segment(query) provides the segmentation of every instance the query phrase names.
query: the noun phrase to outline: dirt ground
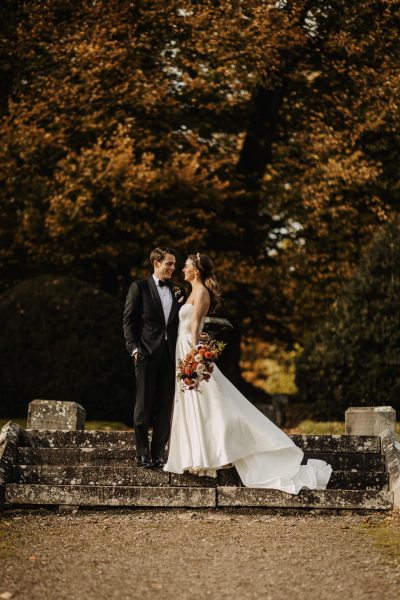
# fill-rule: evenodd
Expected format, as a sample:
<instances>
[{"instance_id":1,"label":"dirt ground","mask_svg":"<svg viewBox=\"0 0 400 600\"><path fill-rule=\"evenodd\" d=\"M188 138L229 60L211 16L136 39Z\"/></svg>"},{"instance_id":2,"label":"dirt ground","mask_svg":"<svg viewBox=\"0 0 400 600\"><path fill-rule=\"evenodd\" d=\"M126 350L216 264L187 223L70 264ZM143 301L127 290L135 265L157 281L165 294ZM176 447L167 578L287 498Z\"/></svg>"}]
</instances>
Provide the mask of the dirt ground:
<instances>
[{"instance_id":1,"label":"dirt ground","mask_svg":"<svg viewBox=\"0 0 400 600\"><path fill-rule=\"evenodd\" d=\"M46 509L4 511L0 519L0 599L41 600L175 599L229 598L274 600L301 599L314 600L353 599L385 600L398 597L400 586L400 514L366 516L346 514L275 514L258 509L198 510L80 510L72 514Z\"/></svg>"}]
</instances>

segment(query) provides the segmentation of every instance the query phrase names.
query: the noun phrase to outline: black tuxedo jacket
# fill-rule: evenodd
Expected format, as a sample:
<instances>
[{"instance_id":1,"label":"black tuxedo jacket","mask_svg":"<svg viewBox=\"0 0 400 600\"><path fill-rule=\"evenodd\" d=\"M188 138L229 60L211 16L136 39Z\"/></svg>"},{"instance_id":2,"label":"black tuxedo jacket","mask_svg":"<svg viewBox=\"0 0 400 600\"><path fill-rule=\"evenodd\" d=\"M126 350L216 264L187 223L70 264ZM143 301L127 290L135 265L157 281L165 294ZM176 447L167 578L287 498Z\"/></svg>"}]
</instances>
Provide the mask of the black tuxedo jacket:
<instances>
[{"instance_id":1,"label":"black tuxedo jacket","mask_svg":"<svg viewBox=\"0 0 400 600\"><path fill-rule=\"evenodd\" d=\"M179 320L178 318L179 310L185 300L184 291L181 287L183 300L180 304L172 292L173 301L167 324L166 325L162 305L155 281L152 276L145 280L133 282L130 287L127 295L123 317L123 327L127 350L131 355L137 348L142 356L150 356L156 352L166 340L172 356L175 356L175 350ZM167 333L167 340L164 339Z\"/></svg>"}]
</instances>

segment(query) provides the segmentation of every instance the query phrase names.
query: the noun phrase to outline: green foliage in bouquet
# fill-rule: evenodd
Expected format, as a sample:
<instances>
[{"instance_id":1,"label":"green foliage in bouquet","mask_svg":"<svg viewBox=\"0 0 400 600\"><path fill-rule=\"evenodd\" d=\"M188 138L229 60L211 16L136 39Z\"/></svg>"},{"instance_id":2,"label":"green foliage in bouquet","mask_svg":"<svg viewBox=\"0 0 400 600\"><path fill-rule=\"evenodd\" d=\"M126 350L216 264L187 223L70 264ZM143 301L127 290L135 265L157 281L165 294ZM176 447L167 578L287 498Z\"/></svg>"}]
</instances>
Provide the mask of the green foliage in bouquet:
<instances>
[{"instance_id":1,"label":"green foliage in bouquet","mask_svg":"<svg viewBox=\"0 0 400 600\"><path fill-rule=\"evenodd\" d=\"M307 342L302 356L298 359L296 381L302 397L307 401L315 404L317 417L327 420L343 417L344 411L350 406L389 405L400 409L400 312L399 308L400 288L400 224L398 220L385 226L377 235L365 254L356 273L333 306L327 319Z\"/></svg>"},{"instance_id":2,"label":"green foliage in bouquet","mask_svg":"<svg viewBox=\"0 0 400 600\"><path fill-rule=\"evenodd\" d=\"M104 419L131 422L131 418L134 382L132 378L133 369L124 346L121 325L122 305L112 297L76 279L68 277L41 276L16 285L0 296L0 353L2 357L0 371L0 385L2 396L0 417L26 417L28 404L33 398L55 399L75 401L85 406L88 419Z\"/></svg>"}]
</instances>

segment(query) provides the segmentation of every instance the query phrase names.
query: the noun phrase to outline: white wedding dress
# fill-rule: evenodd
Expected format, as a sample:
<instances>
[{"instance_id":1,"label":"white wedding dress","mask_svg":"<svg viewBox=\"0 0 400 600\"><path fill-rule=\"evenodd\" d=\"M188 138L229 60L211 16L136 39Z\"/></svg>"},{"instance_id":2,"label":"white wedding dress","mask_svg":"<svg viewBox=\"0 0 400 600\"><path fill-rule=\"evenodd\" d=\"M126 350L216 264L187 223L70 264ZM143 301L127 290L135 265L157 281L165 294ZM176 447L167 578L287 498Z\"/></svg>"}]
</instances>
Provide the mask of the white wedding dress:
<instances>
[{"instance_id":1,"label":"white wedding dress","mask_svg":"<svg viewBox=\"0 0 400 600\"><path fill-rule=\"evenodd\" d=\"M322 460L309 459L306 465L302 465L303 451L294 444L290 438L249 402L215 366L210 380L201 382L200 387L201 393L194 391L181 391L178 381L176 385L168 460L164 468L165 471L181 474L185 471L215 477L218 469L234 465L244 485L248 487L277 489L295 495L304 487L311 489L325 489L333 468ZM190 327L193 308L193 304L185 304L180 311L178 336L176 350L176 358L184 358L190 349L191 334Z\"/></svg>"}]
</instances>

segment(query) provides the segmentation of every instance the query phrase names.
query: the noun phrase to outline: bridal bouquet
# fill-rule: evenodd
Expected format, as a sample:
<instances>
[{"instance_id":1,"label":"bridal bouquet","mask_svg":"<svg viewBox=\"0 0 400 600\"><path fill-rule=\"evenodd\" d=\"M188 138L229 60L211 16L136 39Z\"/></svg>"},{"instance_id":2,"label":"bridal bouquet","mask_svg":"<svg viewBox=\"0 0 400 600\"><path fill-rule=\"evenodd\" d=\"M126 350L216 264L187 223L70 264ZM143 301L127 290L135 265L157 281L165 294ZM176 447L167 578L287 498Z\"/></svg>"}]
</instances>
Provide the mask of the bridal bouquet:
<instances>
[{"instance_id":1,"label":"bridal bouquet","mask_svg":"<svg viewBox=\"0 0 400 600\"><path fill-rule=\"evenodd\" d=\"M190 390L199 391L201 381L209 381L214 368L214 361L222 352L226 345L225 343L213 340L205 344L200 344L195 347L192 346L190 350L184 359L178 359L177 378L181 385L181 391Z\"/></svg>"}]
</instances>

